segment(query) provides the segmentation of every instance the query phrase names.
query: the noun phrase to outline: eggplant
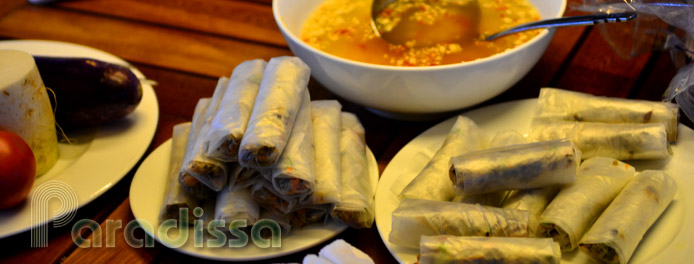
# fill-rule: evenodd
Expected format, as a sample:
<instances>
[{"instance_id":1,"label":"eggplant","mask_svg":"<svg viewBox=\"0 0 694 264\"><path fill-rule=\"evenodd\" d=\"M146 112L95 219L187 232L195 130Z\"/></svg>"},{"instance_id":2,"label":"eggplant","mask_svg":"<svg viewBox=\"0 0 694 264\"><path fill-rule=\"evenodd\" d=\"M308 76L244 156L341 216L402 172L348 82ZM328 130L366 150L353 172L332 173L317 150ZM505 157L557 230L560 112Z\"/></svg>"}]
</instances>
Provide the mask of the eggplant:
<instances>
[{"instance_id":1,"label":"eggplant","mask_svg":"<svg viewBox=\"0 0 694 264\"><path fill-rule=\"evenodd\" d=\"M133 112L142 99L143 90L140 81L129 68L119 65L97 60L86 58L58 57L51 57L33 56L45 86L53 90L56 97L50 101L53 107L57 106L55 114L56 121L62 128L72 128L96 126L120 119Z\"/></svg>"}]
</instances>

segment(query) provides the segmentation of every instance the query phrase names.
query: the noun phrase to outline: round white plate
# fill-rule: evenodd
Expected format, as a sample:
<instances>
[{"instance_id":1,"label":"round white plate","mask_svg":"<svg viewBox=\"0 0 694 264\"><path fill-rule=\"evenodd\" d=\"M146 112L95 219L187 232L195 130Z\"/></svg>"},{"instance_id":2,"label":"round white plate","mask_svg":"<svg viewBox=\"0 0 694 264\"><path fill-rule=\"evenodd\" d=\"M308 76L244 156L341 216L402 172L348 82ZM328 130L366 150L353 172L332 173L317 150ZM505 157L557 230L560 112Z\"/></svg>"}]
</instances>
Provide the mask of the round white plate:
<instances>
[{"instance_id":1,"label":"round white plate","mask_svg":"<svg viewBox=\"0 0 694 264\"><path fill-rule=\"evenodd\" d=\"M73 134L68 136L80 138L80 142L72 145L59 143L59 160L48 172L36 179L34 186L26 201L16 207L6 210L0 210L0 238L9 236L48 222L56 217L56 212L75 210L90 202L109 189L128 173L141 158L151 142L157 126L159 112L157 99L152 86L146 82L142 82L143 94L141 102L135 110L125 118L79 135ZM62 42L34 40L11 40L9 41L0 41L0 49L9 49L20 50L35 55L78 57L90 58L123 65L129 65L126 61L103 51L80 45ZM32 196L37 187L51 180L59 181L68 185L74 192L77 203L70 203L65 200L61 200L54 195L52 199L32 200ZM136 69L130 67L137 77L144 81L144 75ZM32 209L43 211L32 216Z\"/></svg>"},{"instance_id":2,"label":"round white plate","mask_svg":"<svg viewBox=\"0 0 694 264\"><path fill-rule=\"evenodd\" d=\"M691 197L694 192L694 178L692 174L694 165L694 130L680 124L678 141L672 148L675 155L667 160L629 162L639 170L650 169L662 169L675 179L678 185L678 191L669 207L649 231L640 244L630 262L631 264L642 263L684 263L691 262L691 256L694 251L694 223L691 218L694 208ZM388 241L392 223L392 212L396 209L400 202L392 190L402 190L422 169L440 146L455 121L453 117L429 129L411 141L394 157L385 170L379 183L376 195L376 222L379 233L386 246L395 258L404 263L415 263L418 250L395 246ZM491 136L502 130L516 130L522 133L527 133L535 110L536 98L493 105L462 114L473 120ZM570 253L563 254L562 263L592 263L589 256L577 250Z\"/></svg>"},{"instance_id":3,"label":"round white plate","mask_svg":"<svg viewBox=\"0 0 694 264\"><path fill-rule=\"evenodd\" d=\"M192 236L192 228L188 229L190 233L187 241L182 247L170 247L175 250L193 256L208 259L230 261L247 261L267 259L291 254L317 245L335 236L345 230L346 226L330 221L326 224L318 223L309 225L300 229L296 228L292 229L287 237L281 237L281 247L275 248L259 248L250 239L246 247L236 248L229 248L227 243L222 248L194 247ZM156 231L160 225L159 217L165 197L165 190L168 185L167 177L171 147L171 140L168 140L151 153L141 165L135 175L131 184L130 195L130 205L134 216L141 224L144 230L158 241L162 242ZM369 167L370 179L374 187L378 182L378 166L372 153L369 149L367 156ZM176 234L171 236L175 238Z\"/></svg>"}]
</instances>

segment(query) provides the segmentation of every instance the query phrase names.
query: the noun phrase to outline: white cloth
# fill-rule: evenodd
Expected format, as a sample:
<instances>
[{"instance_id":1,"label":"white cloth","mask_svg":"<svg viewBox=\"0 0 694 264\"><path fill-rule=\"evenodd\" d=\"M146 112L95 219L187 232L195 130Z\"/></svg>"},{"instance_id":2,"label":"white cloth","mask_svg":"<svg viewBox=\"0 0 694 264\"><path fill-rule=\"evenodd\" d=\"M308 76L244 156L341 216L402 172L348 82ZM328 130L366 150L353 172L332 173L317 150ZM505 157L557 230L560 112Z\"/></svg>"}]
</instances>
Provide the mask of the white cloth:
<instances>
[{"instance_id":1,"label":"white cloth","mask_svg":"<svg viewBox=\"0 0 694 264\"><path fill-rule=\"evenodd\" d=\"M326 259L336 264L361 264L359 263L368 264L374 264L374 262L368 255L341 239L339 239L326 246L320 250L319 255L321 258Z\"/></svg>"},{"instance_id":2,"label":"white cloth","mask_svg":"<svg viewBox=\"0 0 694 264\"><path fill-rule=\"evenodd\" d=\"M334 263L326 259L320 257L314 254L307 254L303 260L302 264L334 264Z\"/></svg>"}]
</instances>

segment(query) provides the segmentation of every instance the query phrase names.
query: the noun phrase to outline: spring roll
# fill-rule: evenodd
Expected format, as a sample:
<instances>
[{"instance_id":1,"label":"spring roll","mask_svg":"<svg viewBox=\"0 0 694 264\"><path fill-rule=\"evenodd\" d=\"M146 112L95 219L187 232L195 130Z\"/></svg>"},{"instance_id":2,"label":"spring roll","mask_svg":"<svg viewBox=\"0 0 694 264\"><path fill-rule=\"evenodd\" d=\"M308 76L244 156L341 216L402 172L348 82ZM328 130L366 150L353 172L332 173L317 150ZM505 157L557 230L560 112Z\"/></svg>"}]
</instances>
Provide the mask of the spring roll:
<instances>
[{"instance_id":1,"label":"spring roll","mask_svg":"<svg viewBox=\"0 0 694 264\"><path fill-rule=\"evenodd\" d=\"M611 98L564 90L551 88L542 88L539 94L537 116L545 118L572 121L581 121L611 123L664 123L666 127L668 138L670 142L675 142L677 138L677 131L679 110L677 105L667 102L659 102L618 98Z\"/></svg>"},{"instance_id":2,"label":"spring roll","mask_svg":"<svg viewBox=\"0 0 694 264\"><path fill-rule=\"evenodd\" d=\"M515 190L510 192L506 199L500 207L508 209L527 210L529 213L529 232L531 237L535 236L539 222L539 218L549 203L554 197L556 195L560 188L559 186L548 186L548 187L529 189Z\"/></svg>"},{"instance_id":3,"label":"spring roll","mask_svg":"<svg viewBox=\"0 0 694 264\"><path fill-rule=\"evenodd\" d=\"M263 180L258 182L251 187L251 193L255 201L261 206L269 210L273 210L279 213L287 214L293 210L296 206L298 202L297 197L288 197L281 194L277 192L269 181L263 179Z\"/></svg>"},{"instance_id":4,"label":"spring roll","mask_svg":"<svg viewBox=\"0 0 694 264\"><path fill-rule=\"evenodd\" d=\"M576 122L541 119L537 118L532 121L531 130L531 138L540 141L568 138L582 151L584 159L600 156L614 158L620 160L643 159L661 159L669 157L672 153L667 137L665 125L661 123L645 124L616 124L585 122Z\"/></svg>"},{"instance_id":5,"label":"spring roll","mask_svg":"<svg viewBox=\"0 0 694 264\"><path fill-rule=\"evenodd\" d=\"M404 189L399 195L401 199L407 198L416 199L425 199L445 201L449 201L453 199L455 194L449 179L446 176L451 165L449 159L467 152L486 148L487 140L484 134L472 120L463 116L459 116L446 137L442 145L423 169L419 173Z\"/></svg>"},{"instance_id":6,"label":"spring roll","mask_svg":"<svg viewBox=\"0 0 694 264\"><path fill-rule=\"evenodd\" d=\"M218 193L215 208L215 220L223 220L227 226L235 220L246 220L247 224L250 225L254 224L259 218L260 214L260 209L253 199L249 189L235 188L224 188Z\"/></svg>"},{"instance_id":7,"label":"spring roll","mask_svg":"<svg viewBox=\"0 0 694 264\"><path fill-rule=\"evenodd\" d=\"M500 207L502 203L505 199L507 195L507 191L499 191L495 192L473 195L464 195L458 194L451 200L454 202L464 203L471 204L478 204L486 206Z\"/></svg>"},{"instance_id":8,"label":"spring roll","mask_svg":"<svg viewBox=\"0 0 694 264\"><path fill-rule=\"evenodd\" d=\"M275 164L284 150L293 127L304 94L307 90L307 86L310 75L310 70L306 64L298 58L285 56L273 58L268 63L263 76L250 119L239 149L239 161L243 166L257 168L270 167Z\"/></svg>"},{"instance_id":9,"label":"spring roll","mask_svg":"<svg viewBox=\"0 0 694 264\"><path fill-rule=\"evenodd\" d=\"M178 179L181 186L189 193L195 197L202 200L210 198L214 196L215 192L198 180L190 171L190 167L186 165L186 161L190 161L192 158L197 138L204 123L204 116L208 109L211 101L211 98L204 98L199 100L196 106L190 129L188 134L185 153L183 163L179 171L179 177ZM202 164L193 162L191 165ZM213 165L211 168L215 168Z\"/></svg>"},{"instance_id":10,"label":"spring roll","mask_svg":"<svg viewBox=\"0 0 694 264\"><path fill-rule=\"evenodd\" d=\"M282 236L288 235L291 230L292 226L288 218L285 214L281 214L273 210L261 210L261 214L260 219L266 219L271 220L278 224L279 224L281 230ZM270 230L267 228L263 228L261 231L261 237L266 238L270 238L271 236Z\"/></svg>"},{"instance_id":11,"label":"spring roll","mask_svg":"<svg viewBox=\"0 0 694 264\"><path fill-rule=\"evenodd\" d=\"M527 139L523 135L518 132L514 130L504 130L496 133L489 144L489 148L493 148L504 147L508 146L528 143Z\"/></svg>"},{"instance_id":12,"label":"spring roll","mask_svg":"<svg viewBox=\"0 0 694 264\"><path fill-rule=\"evenodd\" d=\"M261 59L257 59L242 62L234 70L230 78L224 94L212 121L204 143L205 149L206 156L222 161L229 162L238 160L238 149L249 121L250 117L258 92L261 80L267 63Z\"/></svg>"},{"instance_id":13,"label":"spring roll","mask_svg":"<svg viewBox=\"0 0 694 264\"><path fill-rule=\"evenodd\" d=\"M677 188L675 181L662 171L647 170L637 174L624 188L602 214L580 241L579 246L595 260L602 263L627 263L645 234L664 211L673 198Z\"/></svg>"},{"instance_id":14,"label":"spring roll","mask_svg":"<svg viewBox=\"0 0 694 264\"><path fill-rule=\"evenodd\" d=\"M169 174L167 181L169 184L166 190L167 195L160 216L160 220L175 219L179 219L179 209L183 208L187 208L189 213L188 219L195 219L192 213L192 210L199 205L198 199L184 189L179 182L178 179L179 170L182 164L186 146L187 138L192 124L188 122L174 126L173 131L172 142L169 166Z\"/></svg>"},{"instance_id":15,"label":"spring roll","mask_svg":"<svg viewBox=\"0 0 694 264\"><path fill-rule=\"evenodd\" d=\"M547 238L491 237L470 237L442 235L444 236L422 236L420 246L419 264L472 263L509 263L558 264L561 260L561 253L559 245L551 239Z\"/></svg>"},{"instance_id":16,"label":"spring roll","mask_svg":"<svg viewBox=\"0 0 694 264\"><path fill-rule=\"evenodd\" d=\"M350 113L342 112L341 117L340 147L341 187L341 201L334 206L331 212L333 218L354 228L370 228L374 221L374 194L375 186L372 186L366 156L366 147L364 129L356 116Z\"/></svg>"},{"instance_id":17,"label":"spring roll","mask_svg":"<svg viewBox=\"0 0 694 264\"><path fill-rule=\"evenodd\" d=\"M201 122L201 126L192 140L194 143L192 149L187 149L182 172L189 174L205 185L210 189L216 192L220 191L226 184L228 179L228 170L225 163L211 158L205 155L204 150L204 146L205 136L209 130L211 122L225 92L228 82L227 77L221 77L218 82L217 86L206 110L198 116L194 116L193 124L198 126Z\"/></svg>"},{"instance_id":18,"label":"spring roll","mask_svg":"<svg viewBox=\"0 0 694 264\"><path fill-rule=\"evenodd\" d=\"M582 163L574 183L563 188L550 203L540 217L537 237L551 237L560 244L562 251L571 251L577 247L578 242L594 221L633 176L635 172L634 167L611 158L601 157L597 157L586 160Z\"/></svg>"},{"instance_id":19,"label":"spring roll","mask_svg":"<svg viewBox=\"0 0 694 264\"><path fill-rule=\"evenodd\" d=\"M312 223L325 222L330 208L330 204L319 204L315 205L300 205L289 214L289 219L293 227L302 227Z\"/></svg>"},{"instance_id":20,"label":"spring roll","mask_svg":"<svg viewBox=\"0 0 694 264\"><path fill-rule=\"evenodd\" d=\"M260 174L257 170L242 166L238 165L234 169L230 175L228 184L229 188L247 188L253 185L260 180L262 180Z\"/></svg>"},{"instance_id":21,"label":"spring roll","mask_svg":"<svg viewBox=\"0 0 694 264\"><path fill-rule=\"evenodd\" d=\"M272 171L272 183L275 190L284 195L305 195L310 194L313 190L315 185L314 164L313 129L311 125L311 120L310 97L307 90L304 90L303 99L291 134L286 147Z\"/></svg>"},{"instance_id":22,"label":"spring roll","mask_svg":"<svg viewBox=\"0 0 694 264\"><path fill-rule=\"evenodd\" d=\"M465 203L485 205L486 206L500 207L506 198L509 191L498 191L494 192L474 195L466 195L456 194L452 201ZM514 130L499 131L492 139L489 145L490 148L504 147L514 145L527 143L526 139L521 134Z\"/></svg>"},{"instance_id":23,"label":"spring roll","mask_svg":"<svg viewBox=\"0 0 694 264\"><path fill-rule=\"evenodd\" d=\"M311 109L312 125L314 133L315 163L315 186L314 191L311 197L313 204L338 203L341 199L340 156L340 113L342 107L340 103L334 100L320 100L311 102Z\"/></svg>"},{"instance_id":24,"label":"spring roll","mask_svg":"<svg viewBox=\"0 0 694 264\"><path fill-rule=\"evenodd\" d=\"M481 194L504 190L536 188L560 184L567 184L574 181L581 154L569 140L559 140L531 143L471 152L452 158L452 165L450 171L450 179L456 187L456 192L465 195Z\"/></svg>"},{"instance_id":25,"label":"spring roll","mask_svg":"<svg viewBox=\"0 0 694 264\"><path fill-rule=\"evenodd\" d=\"M392 230L389 236L389 241L396 245L412 248L419 248L420 236L446 235L467 236L492 236L515 237L528 237L528 212L521 210L506 209L469 204L452 202L414 199L404 199L393 213L392 218Z\"/></svg>"}]
</instances>

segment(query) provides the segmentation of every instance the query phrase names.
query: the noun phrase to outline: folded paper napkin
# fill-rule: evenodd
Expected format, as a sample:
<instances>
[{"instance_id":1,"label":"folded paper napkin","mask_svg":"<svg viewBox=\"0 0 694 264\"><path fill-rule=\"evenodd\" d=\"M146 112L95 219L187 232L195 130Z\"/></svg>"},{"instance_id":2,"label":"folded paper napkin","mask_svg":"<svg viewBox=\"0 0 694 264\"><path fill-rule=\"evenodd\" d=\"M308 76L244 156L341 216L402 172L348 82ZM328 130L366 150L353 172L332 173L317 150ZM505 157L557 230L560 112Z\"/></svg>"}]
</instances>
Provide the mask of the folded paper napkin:
<instances>
[{"instance_id":1,"label":"folded paper napkin","mask_svg":"<svg viewBox=\"0 0 694 264\"><path fill-rule=\"evenodd\" d=\"M312 254L307 255L303 260L303 264L340 264L344 263L355 264L374 264L374 262L368 255L341 239L338 239L321 249L318 255Z\"/></svg>"}]
</instances>

